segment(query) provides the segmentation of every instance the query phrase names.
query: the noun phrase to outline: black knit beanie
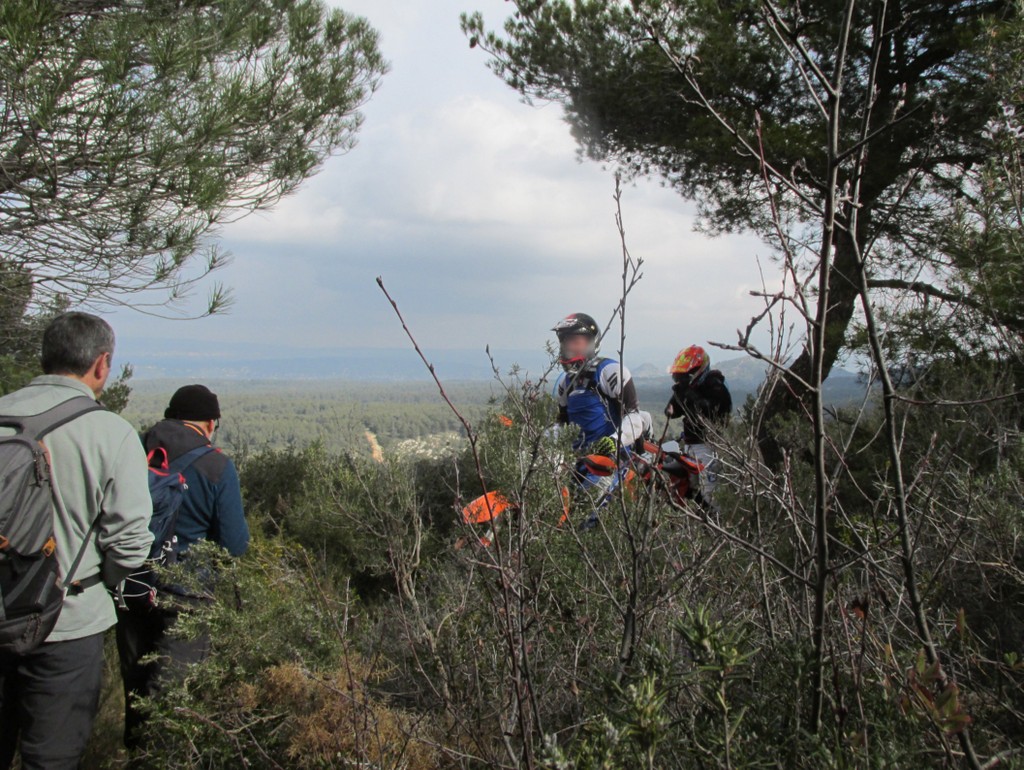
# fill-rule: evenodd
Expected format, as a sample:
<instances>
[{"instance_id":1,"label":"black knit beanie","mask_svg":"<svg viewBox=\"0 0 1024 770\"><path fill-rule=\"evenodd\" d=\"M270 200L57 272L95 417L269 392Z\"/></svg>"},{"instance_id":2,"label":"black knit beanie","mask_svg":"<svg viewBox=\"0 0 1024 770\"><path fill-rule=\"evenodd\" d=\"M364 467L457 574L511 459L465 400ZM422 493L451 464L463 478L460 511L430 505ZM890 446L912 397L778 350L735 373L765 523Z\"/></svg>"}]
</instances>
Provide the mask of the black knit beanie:
<instances>
[{"instance_id":1,"label":"black knit beanie","mask_svg":"<svg viewBox=\"0 0 1024 770\"><path fill-rule=\"evenodd\" d=\"M220 419L221 414L217 395L201 384L194 384L181 387L174 393L164 414L165 419L201 421Z\"/></svg>"}]
</instances>

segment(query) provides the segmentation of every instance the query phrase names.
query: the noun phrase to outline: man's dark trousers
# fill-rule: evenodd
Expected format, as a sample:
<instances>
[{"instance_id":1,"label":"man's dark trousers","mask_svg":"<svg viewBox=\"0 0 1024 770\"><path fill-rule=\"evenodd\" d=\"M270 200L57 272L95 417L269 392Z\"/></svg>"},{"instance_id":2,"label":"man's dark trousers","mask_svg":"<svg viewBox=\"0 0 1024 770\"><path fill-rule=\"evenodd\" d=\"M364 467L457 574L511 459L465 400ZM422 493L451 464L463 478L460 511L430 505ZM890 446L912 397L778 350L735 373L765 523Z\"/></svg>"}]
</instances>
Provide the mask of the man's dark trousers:
<instances>
[{"instance_id":1,"label":"man's dark trousers","mask_svg":"<svg viewBox=\"0 0 1024 770\"><path fill-rule=\"evenodd\" d=\"M103 633L77 639L45 643L26 655L0 655L0 769L5 770L11 765L20 738L22 770L61 770L77 768L89 740L98 708L104 661L103 652Z\"/></svg>"},{"instance_id":2,"label":"man's dark trousers","mask_svg":"<svg viewBox=\"0 0 1024 770\"><path fill-rule=\"evenodd\" d=\"M116 635L125 695L125 746L130 749L145 748L146 744L140 732L147 718L137 705L137 698L156 696L168 680L180 681L184 678L190 665L200 662L208 657L210 644L208 636L202 635L196 639L186 639L176 636L172 629L179 616L179 611L153 608L148 610L119 610ZM187 611L188 599L180 599L183 611ZM143 657L156 655L155 659L142 663Z\"/></svg>"}]
</instances>

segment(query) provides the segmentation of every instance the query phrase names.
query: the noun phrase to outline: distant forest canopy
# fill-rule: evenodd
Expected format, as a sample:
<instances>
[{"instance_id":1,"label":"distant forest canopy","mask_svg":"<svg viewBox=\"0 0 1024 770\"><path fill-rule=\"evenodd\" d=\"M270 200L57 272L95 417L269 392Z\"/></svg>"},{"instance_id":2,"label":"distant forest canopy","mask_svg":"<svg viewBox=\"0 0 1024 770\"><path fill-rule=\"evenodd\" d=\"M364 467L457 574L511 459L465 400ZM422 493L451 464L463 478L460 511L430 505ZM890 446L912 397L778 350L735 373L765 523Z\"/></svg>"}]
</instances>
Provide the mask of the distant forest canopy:
<instances>
[{"instance_id":1,"label":"distant forest canopy","mask_svg":"<svg viewBox=\"0 0 1024 770\"><path fill-rule=\"evenodd\" d=\"M460 423L438 394L437 387L431 383L414 382L394 383L319 380L298 382L207 380L205 384L218 394L223 415L216 442L221 447L235 451L259 450L268 448L301 447L318 442L331 451L370 450L365 432L373 432L383 447L389 447L399 440L420 438L460 430ZM133 384L132 397L122 416L143 431L160 419L171 394L187 381L145 380ZM448 395L470 421L481 417L499 392L497 384L484 382L454 383L445 384Z\"/></svg>"},{"instance_id":2,"label":"distant forest canopy","mask_svg":"<svg viewBox=\"0 0 1024 770\"><path fill-rule=\"evenodd\" d=\"M371 431L383 448L392 448L397 442L464 432L457 418L441 398L433 382L409 381L304 380L290 381L278 379L256 380L201 380L219 395L223 416L216 444L231 451L252 451L270 448L303 447L318 442L330 451L370 450L365 433ZM173 390L192 381L188 379L156 379L133 381L130 402L122 415L142 431L160 419ZM502 402L505 392L498 381L449 381L443 384L450 399L472 423ZM662 411L671 393L668 375L656 375L647 366L635 380L641 408L651 412L660 432ZM759 385L764 370L727 361L722 363L737 411ZM829 379L827 386L831 400L839 406L857 402L864 394L864 383L851 375Z\"/></svg>"}]
</instances>

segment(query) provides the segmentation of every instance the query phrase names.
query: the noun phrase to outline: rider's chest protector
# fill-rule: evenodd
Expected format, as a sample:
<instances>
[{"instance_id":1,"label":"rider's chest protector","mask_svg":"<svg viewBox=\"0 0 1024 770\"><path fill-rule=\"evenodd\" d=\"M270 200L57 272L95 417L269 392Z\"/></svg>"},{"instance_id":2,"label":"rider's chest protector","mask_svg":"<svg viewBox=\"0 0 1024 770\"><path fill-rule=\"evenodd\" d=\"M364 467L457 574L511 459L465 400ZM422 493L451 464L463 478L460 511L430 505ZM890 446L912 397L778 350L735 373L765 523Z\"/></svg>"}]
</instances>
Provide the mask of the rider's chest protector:
<instances>
[{"instance_id":1,"label":"rider's chest protector","mask_svg":"<svg viewBox=\"0 0 1024 770\"><path fill-rule=\"evenodd\" d=\"M592 371L585 371L574 377L567 376L566 410L569 421L581 428L581 434L577 444L582 447L604 437L613 437L617 434L620 417L618 402L609 399L599 392L598 385L603 369L613 362L609 359L602 359Z\"/></svg>"}]
</instances>

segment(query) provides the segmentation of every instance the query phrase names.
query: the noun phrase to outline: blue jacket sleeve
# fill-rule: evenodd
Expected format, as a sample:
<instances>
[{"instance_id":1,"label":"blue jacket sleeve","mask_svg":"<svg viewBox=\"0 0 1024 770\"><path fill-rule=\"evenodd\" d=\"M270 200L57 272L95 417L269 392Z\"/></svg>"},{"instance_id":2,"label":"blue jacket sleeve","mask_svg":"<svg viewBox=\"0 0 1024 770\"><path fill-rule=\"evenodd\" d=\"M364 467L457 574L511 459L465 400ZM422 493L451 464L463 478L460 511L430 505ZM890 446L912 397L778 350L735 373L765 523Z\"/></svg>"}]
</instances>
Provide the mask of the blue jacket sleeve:
<instances>
[{"instance_id":1,"label":"blue jacket sleeve","mask_svg":"<svg viewBox=\"0 0 1024 770\"><path fill-rule=\"evenodd\" d=\"M246 552L250 536L249 529L245 518L237 469L232 461L228 460L227 465L219 482L216 486L216 504L215 541L233 556L240 556Z\"/></svg>"}]
</instances>

